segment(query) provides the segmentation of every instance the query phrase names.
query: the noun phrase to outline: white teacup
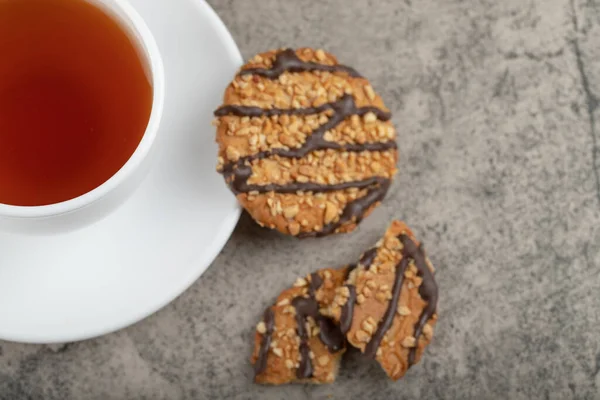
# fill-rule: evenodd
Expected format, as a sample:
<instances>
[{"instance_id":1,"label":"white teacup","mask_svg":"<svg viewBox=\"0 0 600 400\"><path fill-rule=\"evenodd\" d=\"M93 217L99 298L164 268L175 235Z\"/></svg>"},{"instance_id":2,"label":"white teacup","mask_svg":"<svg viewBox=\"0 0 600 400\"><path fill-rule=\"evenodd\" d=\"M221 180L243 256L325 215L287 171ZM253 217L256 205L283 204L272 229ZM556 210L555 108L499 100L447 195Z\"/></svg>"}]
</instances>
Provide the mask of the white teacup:
<instances>
[{"instance_id":1,"label":"white teacup","mask_svg":"<svg viewBox=\"0 0 600 400\"><path fill-rule=\"evenodd\" d=\"M163 63L158 47L151 32L142 18L126 0L85 0L102 9L114 18L136 43L149 68L149 78L153 87L152 109L145 133L134 153L118 172L104 183L91 191L73 199L50 205L26 207L0 204L0 230L28 234L52 234L81 228L103 218L125 201L135 190L146 174L151 164L153 151L163 111L165 92L165 81Z\"/></svg>"}]
</instances>

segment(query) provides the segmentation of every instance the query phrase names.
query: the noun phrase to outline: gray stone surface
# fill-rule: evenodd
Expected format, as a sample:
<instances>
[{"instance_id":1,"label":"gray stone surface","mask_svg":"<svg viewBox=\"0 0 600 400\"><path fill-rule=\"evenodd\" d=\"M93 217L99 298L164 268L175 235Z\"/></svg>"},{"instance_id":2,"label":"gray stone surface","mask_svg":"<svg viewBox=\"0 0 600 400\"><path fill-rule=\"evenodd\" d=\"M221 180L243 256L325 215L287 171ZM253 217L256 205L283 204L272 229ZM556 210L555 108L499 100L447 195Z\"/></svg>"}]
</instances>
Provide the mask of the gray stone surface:
<instances>
[{"instance_id":1,"label":"gray stone surface","mask_svg":"<svg viewBox=\"0 0 600 400\"><path fill-rule=\"evenodd\" d=\"M91 341L51 347L0 343L0 399L287 399L363 398L368 399L600 399L600 111L597 106L600 93L600 1L561 0L321 0L211 0L212 4L230 28L245 57L268 48L304 45L327 48L371 78L391 109L400 132L401 172L386 202L353 234L316 240L297 241L261 230L244 216L229 243L201 280L163 311L123 331ZM253 328L265 306L296 277L319 267L339 265L353 260L382 233L391 218L404 218L424 241L437 268L441 291L440 316L435 338L422 361L399 382L390 383L376 365L349 355L338 383L328 386L260 387L252 384L249 360Z\"/></svg>"}]
</instances>

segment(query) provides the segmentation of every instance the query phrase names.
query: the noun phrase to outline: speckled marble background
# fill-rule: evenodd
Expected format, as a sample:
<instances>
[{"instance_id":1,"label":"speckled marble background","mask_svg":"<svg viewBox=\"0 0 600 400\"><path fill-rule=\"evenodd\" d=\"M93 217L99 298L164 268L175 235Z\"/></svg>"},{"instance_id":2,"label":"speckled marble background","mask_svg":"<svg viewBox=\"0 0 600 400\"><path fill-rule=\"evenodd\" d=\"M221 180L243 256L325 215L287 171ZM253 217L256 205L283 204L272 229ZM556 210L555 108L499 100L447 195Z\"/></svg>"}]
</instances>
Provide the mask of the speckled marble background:
<instances>
[{"instance_id":1,"label":"speckled marble background","mask_svg":"<svg viewBox=\"0 0 600 400\"><path fill-rule=\"evenodd\" d=\"M600 399L600 62L600 1L561 0L321 0L211 0L213 6L228 25L246 58L267 48L304 45L326 48L371 78L393 112L400 132L401 172L386 202L354 234L316 240L296 241L260 229L244 216L226 248L199 282L168 307L137 325L103 338L60 346L40 346L0 343L0 400L40 399L61 400L88 399L410 399ZM441 290L440 317L434 340L423 360L398 383L389 382L377 366L350 355L338 383L328 386L259 387L252 384L248 360L253 329L265 306L298 276L320 267L339 265L356 259L361 250L375 242L393 216L405 219L425 242L437 270Z\"/></svg>"}]
</instances>

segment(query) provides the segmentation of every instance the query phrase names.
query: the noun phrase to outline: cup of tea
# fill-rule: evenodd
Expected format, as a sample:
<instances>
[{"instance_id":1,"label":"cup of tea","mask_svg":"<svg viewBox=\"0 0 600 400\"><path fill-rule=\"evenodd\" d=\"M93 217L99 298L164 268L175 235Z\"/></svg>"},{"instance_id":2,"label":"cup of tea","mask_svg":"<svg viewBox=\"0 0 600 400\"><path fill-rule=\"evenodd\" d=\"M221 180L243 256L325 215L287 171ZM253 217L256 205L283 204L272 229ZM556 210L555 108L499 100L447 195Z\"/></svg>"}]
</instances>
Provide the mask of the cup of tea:
<instances>
[{"instance_id":1,"label":"cup of tea","mask_svg":"<svg viewBox=\"0 0 600 400\"><path fill-rule=\"evenodd\" d=\"M153 35L139 14L124 0L0 0L0 151L0 229L30 234L59 232L79 228L103 218L125 200L141 182L150 166L163 110L165 91L165 80L162 59Z\"/></svg>"}]
</instances>

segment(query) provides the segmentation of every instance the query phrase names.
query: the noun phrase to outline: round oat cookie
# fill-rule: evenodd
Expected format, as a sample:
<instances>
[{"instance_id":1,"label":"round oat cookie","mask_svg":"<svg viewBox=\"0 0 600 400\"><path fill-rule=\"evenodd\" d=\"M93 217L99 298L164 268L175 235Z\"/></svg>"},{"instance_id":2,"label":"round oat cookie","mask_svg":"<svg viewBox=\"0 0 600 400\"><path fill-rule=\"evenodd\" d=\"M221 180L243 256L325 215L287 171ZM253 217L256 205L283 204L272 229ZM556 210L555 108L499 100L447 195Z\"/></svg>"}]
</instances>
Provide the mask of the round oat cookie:
<instances>
[{"instance_id":1,"label":"round oat cookie","mask_svg":"<svg viewBox=\"0 0 600 400\"><path fill-rule=\"evenodd\" d=\"M390 121L391 115L368 81L353 69L339 64L334 56L323 51L305 48L296 50L287 49L259 54L243 67L225 91L224 104L215 111L217 130L216 140L219 146L218 169L242 205L260 225L299 237L319 236L350 231L382 201L396 172L397 157L396 132Z\"/></svg>"}]
</instances>

